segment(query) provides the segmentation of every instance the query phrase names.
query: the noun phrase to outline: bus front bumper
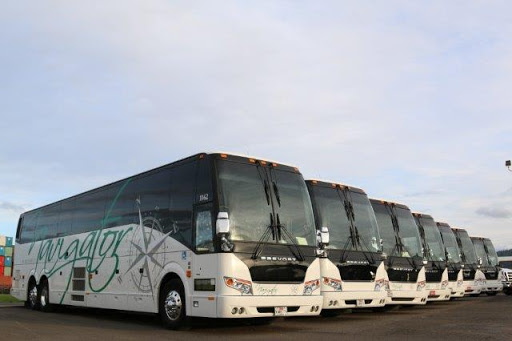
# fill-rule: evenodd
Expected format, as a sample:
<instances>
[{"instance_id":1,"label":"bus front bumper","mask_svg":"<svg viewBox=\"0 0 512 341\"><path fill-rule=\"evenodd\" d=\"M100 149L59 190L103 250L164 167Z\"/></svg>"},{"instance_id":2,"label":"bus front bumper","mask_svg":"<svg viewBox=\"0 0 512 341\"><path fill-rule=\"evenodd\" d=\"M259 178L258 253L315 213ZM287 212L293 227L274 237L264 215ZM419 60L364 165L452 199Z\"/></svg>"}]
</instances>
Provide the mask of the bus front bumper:
<instances>
[{"instance_id":1,"label":"bus front bumper","mask_svg":"<svg viewBox=\"0 0 512 341\"><path fill-rule=\"evenodd\" d=\"M483 286L474 282L475 281L464 281L464 286L465 290L464 295L477 295L481 294Z\"/></svg>"},{"instance_id":2,"label":"bus front bumper","mask_svg":"<svg viewBox=\"0 0 512 341\"><path fill-rule=\"evenodd\" d=\"M460 284L458 284L458 281L449 281L448 287L450 288L451 292L451 298L460 298L464 296L465 291L463 282L460 282Z\"/></svg>"},{"instance_id":3,"label":"bus front bumper","mask_svg":"<svg viewBox=\"0 0 512 341\"><path fill-rule=\"evenodd\" d=\"M429 292L428 293L427 301L430 302L445 301L449 301L451 297L452 290L448 287L444 288L446 289L425 289Z\"/></svg>"},{"instance_id":4,"label":"bus front bumper","mask_svg":"<svg viewBox=\"0 0 512 341\"><path fill-rule=\"evenodd\" d=\"M501 281L499 280L487 280L487 282L483 291L488 292L498 292L502 291L503 287L503 285Z\"/></svg>"},{"instance_id":5,"label":"bus front bumper","mask_svg":"<svg viewBox=\"0 0 512 341\"><path fill-rule=\"evenodd\" d=\"M262 317L285 316L312 316L319 315L322 308L323 298L319 295L311 296L217 296L217 317L222 318L249 318Z\"/></svg>"},{"instance_id":6,"label":"bus front bumper","mask_svg":"<svg viewBox=\"0 0 512 341\"><path fill-rule=\"evenodd\" d=\"M341 309L364 308L371 308L384 306L386 302L387 293L384 289L380 291L344 291L340 292L326 291L322 292L323 302L323 309Z\"/></svg>"},{"instance_id":7,"label":"bus front bumper","mask_svg":"<svg viewBox=\"0 0 512 341\"><path fill-rule=\"evenodd\" d=\"M426 304L427 300L428 292L413 290L391 290L388 292L388 296L386 300L386 305L422 305Z\"/></svg>"}]
</instances>

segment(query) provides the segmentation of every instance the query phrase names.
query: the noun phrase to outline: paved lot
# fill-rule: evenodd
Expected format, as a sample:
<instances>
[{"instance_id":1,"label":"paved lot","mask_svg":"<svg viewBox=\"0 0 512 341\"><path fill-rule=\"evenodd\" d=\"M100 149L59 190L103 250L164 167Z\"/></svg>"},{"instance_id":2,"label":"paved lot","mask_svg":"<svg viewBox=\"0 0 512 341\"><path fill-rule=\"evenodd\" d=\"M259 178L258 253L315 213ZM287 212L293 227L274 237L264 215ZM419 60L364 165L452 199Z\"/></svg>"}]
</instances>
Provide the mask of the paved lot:
<instances>
[{"instance_id":1,"label":"paved lot","mask_svg":"<svg viewBox=\"0 0 512 341\"><path fill-rule=\"evenodd\" d=\"M258 326L240 322L204 319L195 322L191 330L175 332L163 329L154 316L93 309L66 308L47 314L28 310L20 306L0 306L0 340L139 340L164 340L195 339L208 340L232 338L247 340L276 339L310 340L327 339L333 340L341 337L349 339L440 340L512 340L512 296L500 295L492 297L465 298L450 302L429 304L425 306L407 307L383 313L364 311L343 314L335 318L324 318L320 317L277 319L271 325Z\"/></svg>"}]
</instances>

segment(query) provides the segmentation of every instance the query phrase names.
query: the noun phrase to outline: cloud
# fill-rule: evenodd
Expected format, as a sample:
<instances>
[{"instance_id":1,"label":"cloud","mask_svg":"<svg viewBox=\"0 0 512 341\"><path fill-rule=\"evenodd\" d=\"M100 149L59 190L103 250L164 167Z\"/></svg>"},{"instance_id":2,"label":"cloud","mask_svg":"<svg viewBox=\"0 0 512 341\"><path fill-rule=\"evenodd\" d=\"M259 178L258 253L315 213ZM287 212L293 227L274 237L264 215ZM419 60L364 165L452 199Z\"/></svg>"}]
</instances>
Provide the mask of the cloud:
<instances>
[{"instance_id":1,"label":"cloud","mask_svg":"<svg viewBox=\"0 0 512 341\"><path fill-rule=\"evenodd\" d=\"M443 1L426 4L390 2L370 6L357 2L258 2L226 1L221 4L156 0L138 1L49 1L38 3L20 0L8 3L0 13L0 42L6 52L0 54L0 65L4 65L0 87L2 148L0 155L0 193L8 193L5 202L22 203L30 199L36 207L198 152L218 149L252 154L299 166L305 177L327 178L361 187L371 196L396 200L455 225L464 225L512 246L507 223L476 211L481 207L508 207L506 203L487 195L510 187L510 174L504 169L503 161L511 158L510 110L512 97L508 95L512 76L512 24L508 17L512 5L468 3L463 7ZM10 228L16 224L15 216L2 209L0 219Z\"/></svg>"},{"instance_id":2,"label":"cloud","mask_svg":"<svg viewBox=\"0 0 512 341\"><path fill-rule=\"evenodd\" d=\"M18 204L4 201L5 202L0 202L0 211L4 211L10 214L20 214L26 211L26 207L23 205Z\"/></svg>"},{"instance_id":3,"label":"cloud","mask_svg":"<svg viewBox=\"0 0 512 341\"><path fill-rule=\"evenodd\" d=\"M483 207L476 210L477 214L488 217L501 219L505 218L509 218L512 217L512 211L507 209L502 208L488 207Z\"/></svg>"}]
</instances>

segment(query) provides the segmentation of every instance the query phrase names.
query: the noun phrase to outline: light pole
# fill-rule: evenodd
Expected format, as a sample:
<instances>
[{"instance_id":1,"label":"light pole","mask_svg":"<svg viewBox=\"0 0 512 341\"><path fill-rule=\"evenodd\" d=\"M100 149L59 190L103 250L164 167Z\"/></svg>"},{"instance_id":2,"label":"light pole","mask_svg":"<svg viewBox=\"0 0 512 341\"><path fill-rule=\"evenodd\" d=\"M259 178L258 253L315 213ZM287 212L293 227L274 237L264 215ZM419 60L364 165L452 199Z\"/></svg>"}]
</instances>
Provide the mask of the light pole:
<instances>
[{"instance_id":1,"label":"light pole","mask_svg":"<svg viewBox=\"0 0 512 341\"><path fill-rule=\"evenodd\" d=\"M512 172L511 168L510 168L512 165L511 160L506 160L505 162L505 166L509 169L508 170Z\"/></svg>"}]
</instances>

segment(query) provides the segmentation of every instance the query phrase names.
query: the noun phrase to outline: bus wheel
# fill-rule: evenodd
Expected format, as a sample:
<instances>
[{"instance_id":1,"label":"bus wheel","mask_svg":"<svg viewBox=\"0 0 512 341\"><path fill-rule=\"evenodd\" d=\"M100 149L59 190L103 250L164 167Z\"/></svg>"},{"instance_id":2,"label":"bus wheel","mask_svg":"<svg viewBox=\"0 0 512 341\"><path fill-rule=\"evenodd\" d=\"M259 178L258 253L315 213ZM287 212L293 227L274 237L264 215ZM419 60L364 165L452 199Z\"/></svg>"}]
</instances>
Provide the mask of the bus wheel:
<instances>
[{"instance_id":1,"label":"bus wheel","mask_svg":"<svg viewBox=\"0 0 512 341\"><path fill-rule=\"evenodd\" d=\"M51 312L52 310L52 305L50 304L49 297L49 285L47 280L44 280L40 285L40 294L39 298L40 310L44 312Z\"/></svg>"},{"instance_id":2,"label":"bus wheel","mask_svg":"<svg viewBox=\"0 0 512 341\"><path fill-rule=\"evenodd\" d=\"M339 309L322 309L320 313L321 316L324 317L334 317L338 316L343 312Z\"/></svg>"},{"instance_id":3,"label":"bus wheel","mask_svg":"<svg viewBox=\"0 0 512 341\"><path fill-rule=\"evenodd\" d=\"M159 306L159 311L162 322L165 327L169 329L179 329L187 324L185 297L183 285L179 279L172 279L164 284L161 292Z\"/></svg>"},{"instance_id":4,"label":"bus wheel","mask_svg":"<svg viewBox=\"0 0 512 341\"><path fill-rule=\"evenodd\" d=\"M39 307L39 295L37 286L35 282L35 280L31 280L29 284L28 291L28 301L27 299L28 304L28 308L32 309L33 310L37 310Z\"/></svg>"}]
</instances>

